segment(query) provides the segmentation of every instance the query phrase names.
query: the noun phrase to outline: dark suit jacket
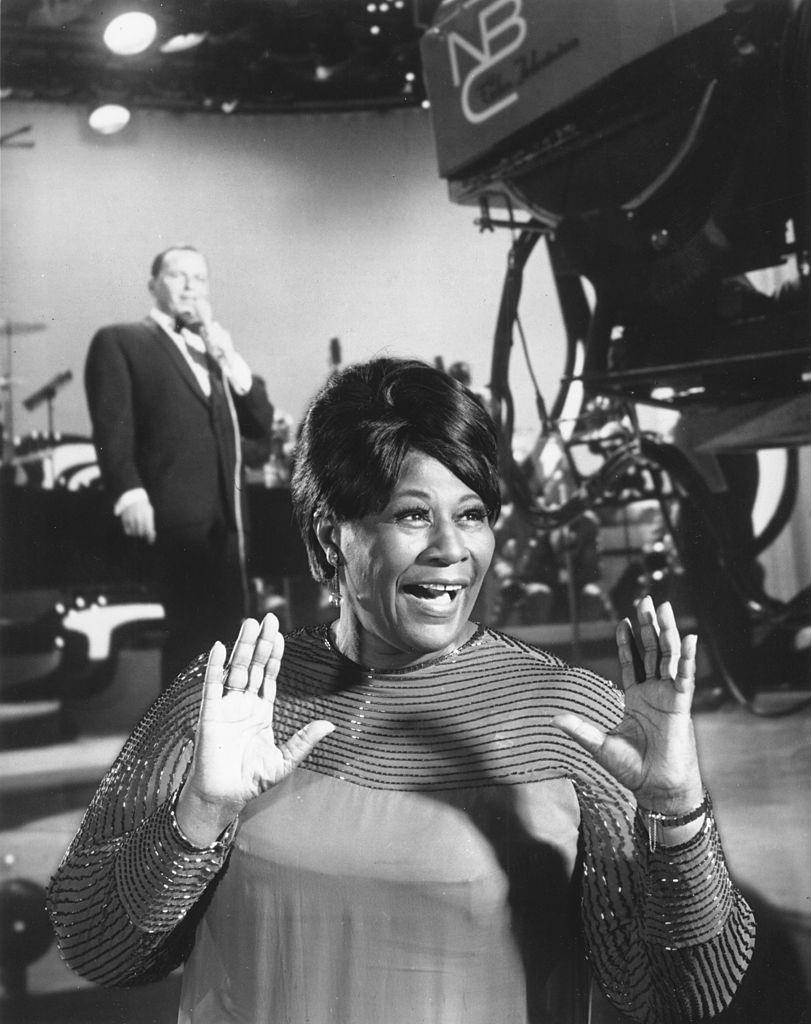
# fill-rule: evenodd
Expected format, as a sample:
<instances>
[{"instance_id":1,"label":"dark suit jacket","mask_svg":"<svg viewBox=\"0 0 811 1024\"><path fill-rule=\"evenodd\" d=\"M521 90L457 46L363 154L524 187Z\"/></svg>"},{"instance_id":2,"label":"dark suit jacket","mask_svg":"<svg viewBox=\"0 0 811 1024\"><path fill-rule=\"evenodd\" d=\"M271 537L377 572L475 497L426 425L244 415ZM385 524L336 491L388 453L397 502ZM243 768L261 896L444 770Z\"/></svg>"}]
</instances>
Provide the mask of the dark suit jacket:
<instances>
[{"instance_id":1,"label":"dark suit jacket","mask_svg":"<svg viewBox=\"0 0 811 1024\"><path fill-rule=\"evenodd\" d=\"M229 525L235 525L235 474L237 442L231 419L223 403L209 402L176 345L150 317L140 322L113 325L100 329L92 340L85 365L85 385L102 479L113 503L128 489L144 487L154 507L157 531L198 527L224 518ZM246 396L233 396L241 434L250 446L255 461L264 461L269 454L273 412L262 381L254 376L251 389Z\"/></svg>"}]
</instances>

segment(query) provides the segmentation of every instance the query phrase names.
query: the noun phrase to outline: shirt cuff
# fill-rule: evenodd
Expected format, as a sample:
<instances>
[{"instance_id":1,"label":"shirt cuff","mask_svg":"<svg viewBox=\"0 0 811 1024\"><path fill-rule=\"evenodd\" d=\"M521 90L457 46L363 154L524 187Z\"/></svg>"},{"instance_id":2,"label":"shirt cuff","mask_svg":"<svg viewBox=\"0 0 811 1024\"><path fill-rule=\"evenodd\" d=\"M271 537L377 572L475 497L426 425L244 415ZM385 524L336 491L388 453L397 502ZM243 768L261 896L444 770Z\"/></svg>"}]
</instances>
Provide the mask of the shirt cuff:
<instances>
[{"instance_id":1,"label":"shirt cuff","mask_svg":"<svg viewBox=\"0 0 811 1024\"><path fill-rule=\"evenodd\" d=\"M247 394L251 389L253 381L252 373L246 361L238 353L234 352L232 356L223 367L233 391L240 396Z\"/></svg>"},{"instance_id":2,"label":"shirt cuff","mask_svg":"<svg viewBox=\"0 0 811 1024\"><path fill-rule=\"evenodd\" d=\"M128 490L122 493L116 502L114 508L114 514L119 517L126 508L140 501L148 500L148 494L144 488L139 487Z\"/></svg>"}]
</instances>

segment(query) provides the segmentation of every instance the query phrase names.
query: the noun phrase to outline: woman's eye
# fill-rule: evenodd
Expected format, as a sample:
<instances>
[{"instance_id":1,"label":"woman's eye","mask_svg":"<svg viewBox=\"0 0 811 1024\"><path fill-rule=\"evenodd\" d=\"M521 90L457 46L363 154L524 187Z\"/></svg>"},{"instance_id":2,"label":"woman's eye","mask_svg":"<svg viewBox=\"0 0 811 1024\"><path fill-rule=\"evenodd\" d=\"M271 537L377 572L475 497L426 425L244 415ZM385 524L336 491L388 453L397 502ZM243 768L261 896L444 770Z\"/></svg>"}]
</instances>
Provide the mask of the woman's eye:
<instances>
[{"instance_id":1,"label":"woman's eye","mask_svg":"<svg viewBox=\"0 0 811 1024\"><path fill-rule=\"evenodd\" d=\"M397 522L416 523L429 520L429 513L428 509L422 508L411 508L399 512L394 515Z\"/></svg>"},{"instance_id":2,"label":"woman's eye","mask_svg":"<svg viewBox=\"0 0 811 1024\"><path fill-rule=\"evenodd\" d=\"M488 516L487 511L484 507L477 507L479 506L465 510L461 514L461 518L463 522L480 523L486 521Z\"/></svg>"}]
</instances>

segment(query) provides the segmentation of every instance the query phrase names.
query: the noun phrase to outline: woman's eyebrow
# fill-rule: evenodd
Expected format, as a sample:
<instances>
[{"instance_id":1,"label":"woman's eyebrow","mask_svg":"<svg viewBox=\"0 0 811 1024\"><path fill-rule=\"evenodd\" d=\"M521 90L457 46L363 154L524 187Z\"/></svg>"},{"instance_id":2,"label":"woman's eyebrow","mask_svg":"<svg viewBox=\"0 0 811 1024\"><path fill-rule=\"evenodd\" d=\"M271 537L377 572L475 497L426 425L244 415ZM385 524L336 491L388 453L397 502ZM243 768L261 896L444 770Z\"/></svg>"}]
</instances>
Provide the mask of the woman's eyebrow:
<instances>
[{"instance_id":1,"label":"woman's eyebrow","mask_svg":"<svg viewBox=\"0 0 811 1024\"><path fill-rule=\"evenodd\" d=\"M429 502L442 495L415 487L411 487L404 490L395 492L392 496L391 501L401 500L405 498L419 498ZM474 499L483 503L483 499L473 490L469 490L463 494L458 498L458 503L460 503Z\"/></svg>"}]
</instances>

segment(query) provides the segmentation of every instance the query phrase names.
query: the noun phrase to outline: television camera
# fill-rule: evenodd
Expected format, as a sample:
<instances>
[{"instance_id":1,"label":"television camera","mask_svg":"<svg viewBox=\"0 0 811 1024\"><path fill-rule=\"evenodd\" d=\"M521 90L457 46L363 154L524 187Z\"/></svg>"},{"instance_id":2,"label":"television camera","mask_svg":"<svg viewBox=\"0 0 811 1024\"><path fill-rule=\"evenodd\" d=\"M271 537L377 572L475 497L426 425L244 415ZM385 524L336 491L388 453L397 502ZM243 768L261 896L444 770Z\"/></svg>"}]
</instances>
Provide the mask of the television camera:
<instances>
[{"instance_id":1,"label":"television camera","mask_svg":"<svg viewBox=\"0 0 811 1024\"><path fill-rule=\"evenodd\" d=\"M767 595L756 559L788 523L798 488L797 446L811 441L811 3L807 0L576 0L444 0L420 43L439 166L453 202L479 206L479 229L507 228L513 233L493 347L490 388L508 496L540 533L563 527L585 513L652 499L658 501L693 589L695 615L729 691L751 709L760 667L780 649L788 675L807 672L810 653L797 652L795 640L810 631L811 587L785 603ZM569 486L551 489L532 463L517 464L513 451L514 413L508 368L516 332L530 355L518 313L526 263L541 238L548 252L567 338L561 389L550 405L536 392L541 427L537 453L557 444ZM753 536L750 516L718 498L688 452L639 427L637 404L669 407L687 422L697 414L720 425L725 448L755 464L761 447L787 448L784 490L762 534ZM561 415L575 383L583 395L573 430L563 429ZM582 473L573 454L580 444L599 457L597 469Z\"/></svg>"}]
</instances>

